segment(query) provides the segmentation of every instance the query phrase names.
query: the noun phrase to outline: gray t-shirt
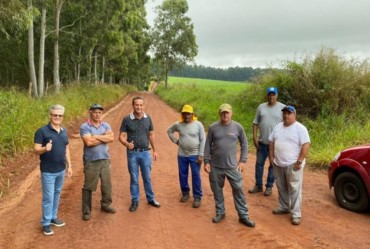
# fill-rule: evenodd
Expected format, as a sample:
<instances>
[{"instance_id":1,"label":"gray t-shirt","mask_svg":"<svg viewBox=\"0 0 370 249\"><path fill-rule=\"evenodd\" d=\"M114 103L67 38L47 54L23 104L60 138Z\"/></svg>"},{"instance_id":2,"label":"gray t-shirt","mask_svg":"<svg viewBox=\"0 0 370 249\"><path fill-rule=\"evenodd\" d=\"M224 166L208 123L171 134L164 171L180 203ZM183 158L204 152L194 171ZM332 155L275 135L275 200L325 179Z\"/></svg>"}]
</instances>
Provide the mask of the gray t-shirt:
<instances>
[{"instance_id":1,"label":"gray t-shirt","mask_svg":"<svg viewBox=\"0 0 370 249\"><path fill-rule=\"evenodd\" d=\"M206 141L204 152L204 162L207 163L209 162L212 167L220 168L225 169L229 169L236 168L239 162L245 163L247 161L248 149L248 142L243 127L237 122L232 120L231 124L225 125L220 122L213 123L209 128ZM238 142L240 146L240 157L237 161L237 152Z\"/></svg>"},{"instance_id":2,"label":"gray t-shirt","mask_svg":"<svg viewBox=\"0 0 370 249\"><path fill-rule=\"evenodd\" d=\"M92 161L104 159L109 159L109 149L108 144L104 143L95 146L91 146L91 147L84 145L84 154L83 156L84 160L88 161ZM92 135L100 135L104 134L108 131L112 130L110 125L106 122L102 122L98 127L96 127L88 121L84 123L83 123L80 128L80 133L81 137L83 137L89 134Z\"/></svg>"},{"instance_id":3,"label":"gray t-shirt","mask_svg":"<svg viewBox=\"0 0 370 249\"><path fill-rule=\"evenodd\" d=\"M266 103L259 104L259 106L257 109L255 117L252 123L258 125L259 131L259 141L264 144L269 144L269 136L273 129L278 123L282 122L282 109L286 106L280 102L276 102L276 104L272 106L268 105L267 101Z\"/></svg>"},{"instance_id":4,"label":"gray t-shirt","mask_svg":"<svg viewBox=\"0 0 370 249\"><path fill-rule=\"evenodd\" d=\"M195 120L189 123L181 122L177 122L173 124L168 128L167 133L169 137L173 143L178 143L178 155L185 157L198 155L199 156L203 156L205 141L205 134L203 125L199 121ZM176 131L179 135L178 139L174 134Z\"/></svg>"}]
</instances>

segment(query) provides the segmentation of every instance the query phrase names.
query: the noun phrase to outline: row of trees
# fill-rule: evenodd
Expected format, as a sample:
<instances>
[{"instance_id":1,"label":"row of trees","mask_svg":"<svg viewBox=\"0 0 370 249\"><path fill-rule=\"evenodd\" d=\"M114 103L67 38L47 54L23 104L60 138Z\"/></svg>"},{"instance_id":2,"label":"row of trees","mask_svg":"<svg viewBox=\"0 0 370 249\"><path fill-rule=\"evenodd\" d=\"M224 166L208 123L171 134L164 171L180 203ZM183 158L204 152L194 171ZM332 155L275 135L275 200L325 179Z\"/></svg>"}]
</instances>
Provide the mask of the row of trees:
<instances>
[{"instance_id":1,"label":"row of trees","mask_svg":"<svg viewBox=\"0 0 370 249\"><path fill-rule=\"evenodd\" d=\"M111 81L117 81L125 77L134 80L141 75L149 61L149 57L146 54L150 46L148 34L149 27L145 18L144 0L101 0L97 1L83 0L27 0L27 10L24 18L28 32L24 32L21 25L6 31L8 38L0 40L0 62L2 66L0 70L0 82L24 84L32 83L33 97L44 96L45 80L53 83L57 93L60 87L60 82L78 81L82 78L96 82L105 82L107 73ZM4 19L5 28L12 23ZM15 0L9 0L15 4Z\"/></svg>"},{"instance_id":2,"label":"row of trees","mask_svg":"<svg viewBox=\"0 0 370 249\"><path fill-rule=\"evenodd\" d=\"M226 69L220 68L207 67L200 65L187 65L180 68L176 68L170 71L170 76L193 78L197 78L218 80L243 82L244 81L252 81L257 77L268 72L271 69L266 69L247 67L230 67Z\"/></svg>"},{"instance_id":3,"label":"row of trees","mask_svg":"<svg viewBox=\"0 0 370 249\"><path fill-rule=\"evenodd\" d=\"M188 10L187 0L166 0L156 9L157 13L154 28L150 29L146 19L145 5L148 0L101 0L97 1L87 0L0 0L0 84L5 86L16 85L26 89L30 81L33 97L42 97L50 82L58 94L62 83L84 80L92 82L123 82L133 84L140 84L149 78L149 71L151 59L148 53L151 48L155 63L161 68L160 72L167 79L168 71L176 65L192 60L197 53L197 49L191 21L185 14Z\"/></svg>"}]
</instances>

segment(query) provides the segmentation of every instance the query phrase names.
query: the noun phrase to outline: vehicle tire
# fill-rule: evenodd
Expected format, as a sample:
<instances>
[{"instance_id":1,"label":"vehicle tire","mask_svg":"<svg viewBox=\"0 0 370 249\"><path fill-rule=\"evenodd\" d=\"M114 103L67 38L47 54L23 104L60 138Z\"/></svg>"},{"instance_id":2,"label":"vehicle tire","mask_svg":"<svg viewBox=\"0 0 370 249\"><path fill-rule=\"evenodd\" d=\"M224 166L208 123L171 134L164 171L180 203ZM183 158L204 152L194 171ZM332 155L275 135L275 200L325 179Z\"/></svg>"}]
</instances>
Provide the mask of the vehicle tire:
<instances>
[{"instance_id":1,"label":"vehicle tire","mask_svg":"<svg viewBox=\"0 0 370 249\"><path fill-rule=\"evenodd\" d=\"M353 173L349 172L344 172L339 175L335 180L334 184L334 188L335 196L340 206L351 211L359 212L364 211L368 209L369 201L369 197L366 189L360 177Z\"/></svg>"}]
</instances>

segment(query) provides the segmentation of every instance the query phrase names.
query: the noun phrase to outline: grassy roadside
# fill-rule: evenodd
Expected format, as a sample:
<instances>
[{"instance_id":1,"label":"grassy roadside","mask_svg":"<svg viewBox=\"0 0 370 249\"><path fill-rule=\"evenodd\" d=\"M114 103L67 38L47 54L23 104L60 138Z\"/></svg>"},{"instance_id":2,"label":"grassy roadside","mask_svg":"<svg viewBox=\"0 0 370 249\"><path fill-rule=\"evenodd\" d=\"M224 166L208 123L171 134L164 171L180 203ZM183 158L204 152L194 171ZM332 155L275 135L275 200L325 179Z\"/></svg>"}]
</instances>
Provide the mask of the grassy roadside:
<instances>
[{"instance_id":1,"label":"grassy roadside","mask_svg":"<svg viewBox=\"0 0 370 249\"><path fill-rule=\"evenodd\" d=\"M91 85L81 84L71 85L62 89L62 93L58 95L51 94L41 99L36 100L31 98L26 94L15 90L0 90L0 109L4 111L0 120L0 166L2 156L9 156L28 151L33 147L33 138L35 130L48 122L48 110L51 105L56 104L61 104L66 108L64 122L66 124L77 119L86 113L86 111L91 103L99 103L103 105L108 105L117 101L128 93L131 89L126 86L112 85L100 85L96 87Z\"/></svg>"},{"instance_id":2,"label":"grassy roadside","mask_svg":"<svg viewBox=\"0 0 370 249\"><path fill-rule=\"evenodd\" d=\"M265 89L266 85L228 82L194 79L188 79L171 77L168 89L161 85L156 89L156 93L170 105L180 111L182 104L190 104L194 106L198 118L204 125L206 129L212 123L218 119L217 110L220 104L225 103L230 103L233 107L234 114L233 118L244 126L250 145L252 144L252 123L256 109L260 103L266 102ZM359 144L369 143L370 139L370 130L369 113L361 113L360 119L357 119L354 112L352 116L345 112L341 114L336 114L322 113L313 119L307 115L301 114L298 108L297 120L304 124L309 130L311 141L311 146L308 158L310 166L323 169L328 165L335 154L343 148ZM249 146L250 151L255 151L254 146Z\"/></svg>"}]
</instances>

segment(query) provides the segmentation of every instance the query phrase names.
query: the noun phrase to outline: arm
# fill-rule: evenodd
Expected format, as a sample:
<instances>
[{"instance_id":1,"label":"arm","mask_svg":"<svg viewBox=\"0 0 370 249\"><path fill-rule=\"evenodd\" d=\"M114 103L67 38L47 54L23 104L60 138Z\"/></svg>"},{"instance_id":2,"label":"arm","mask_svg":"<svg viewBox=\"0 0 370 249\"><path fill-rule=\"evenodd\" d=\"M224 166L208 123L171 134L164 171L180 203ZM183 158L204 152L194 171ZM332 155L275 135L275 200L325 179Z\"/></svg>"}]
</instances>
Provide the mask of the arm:
<instances>
[{"instance_id":1,"label":"arm","mask_svg":"<svg viewBox=\"0 0 370 249\"><path fill-rule=\"evenodd\" d=\"M119 137L119 141L126 147L127 147L128 150L132 150L134 148L134 144L133 141L129 142L127 140L127 133L125 132L121 132Z\"/></svg>"},{"instance_id":2,"label":"arm","mask_svg":"<svg viewBox=\"0 0 370 249\"><path fill-rule=\"evenodd\" d=\"M244 168L246 164L248 155L248 143L246 135L244 130L241 125L240 127L239 134L240 134L239 139L240 145L241 147L240 158L237 166L239 171L242 172L244 171Z\"/></svg>"},{"instance_id":3,"label":"arm","mask_svg":"<svg viewBox=\"0 0 370 249\"><path fill-rule=\"evenodd\" d=\"M66 147L66 159L68 167L67 169L67 173L68 177L72 177L72 167L70 155L70 149L68 144Z\"/></svg>"},{"instance_id":4,"label":"arm","mask_svg":"<svg viewBox=\"0 0 370 249\"><path fill-rule=\"evenodd\" d=\"M178 145L179 143L179 138L177 138L174 134L174 133L177 129L176 128L176 123L172 125L167 129L168 138L169 137L172 142Z\"/></svg>"},{"instance_id":5,"label":"arm","mask_svg":"<svg viewBox=\"0 0 370 249\"><path fill-rule=\"evenodd\" d=\"M101 144L105 143L109 143L113 142L114 138L114 135L112 130L108 130L105 134L99 135L95 135L87 134L81 138L86 146L91 147Z\"/></svg>"},{"instance_id":6,"label":"arm","mask_svg":"<svg viewBox=\"0 0 370 249\"><path fill-rule=\"evenodd\" d=\"M310 145L310 143L306 143L302 145L299 156L296 163L294 165L295 169L300 169L303 161L305 159L309 149Z\"/></svg>"},{"instance_id":7,"label":"arm","mask_svg":"<svg viewBox=\"0 0 370 249\"><path fill-rule=\"evenodd\" d=\"M258 143L258 131L259 125L257 124L253 124L253 139L254 145L258 151L259 148Z\"/></svg>"},{"instance_id":8,"label":"arm","mask_svg":"<svg viewBox=\"0 0 370 249\"><path fill-rule=\"evenodd\" d=\"M154 136L154 132L153 130L149 132L149 139L151 146L151 147L153 151L153 159L154 161L157 160L158 156L157 157L157 153L155 149L154 142L155 134Z\"/></svg>"},{"instance_id":9,"label":"arm","mask_svg":"<svg viewBox=\"0 0 370 249\"><path fill-rule=\"evenodd\" d=\"M50 140L51 141L44 146L42 146L42 144L35 143L34 146L34 153L38 155L41 155L47 152L51 151L52 147L52 141Z\"/></svg>"},{"instance_id":10,"label":"arm","mask_svg":"<svg viewBox=\"0 0 370 249\"><path fill-rule=\"evenodd\" d=\"M270 140L269 147L269 160L271 165L274 165L274 142L271 142Z\"/></svg>"}]
</instances>

